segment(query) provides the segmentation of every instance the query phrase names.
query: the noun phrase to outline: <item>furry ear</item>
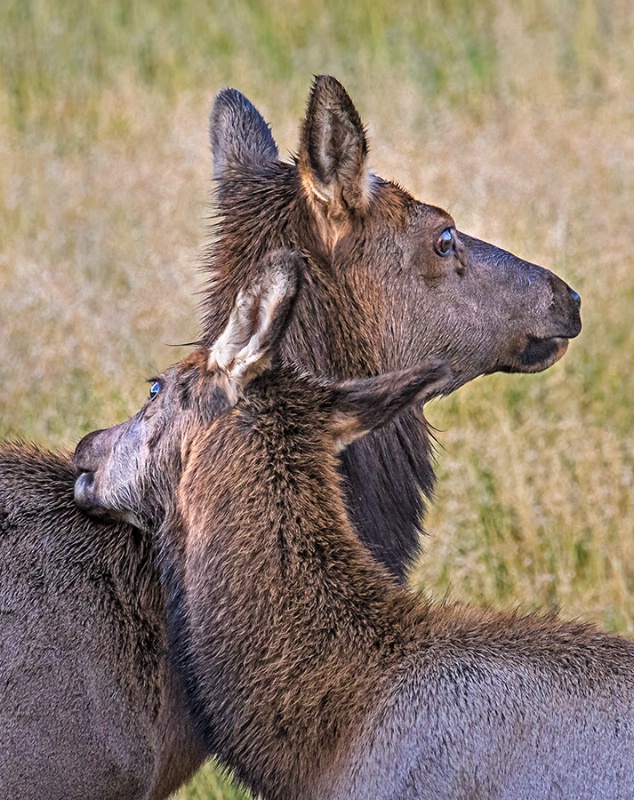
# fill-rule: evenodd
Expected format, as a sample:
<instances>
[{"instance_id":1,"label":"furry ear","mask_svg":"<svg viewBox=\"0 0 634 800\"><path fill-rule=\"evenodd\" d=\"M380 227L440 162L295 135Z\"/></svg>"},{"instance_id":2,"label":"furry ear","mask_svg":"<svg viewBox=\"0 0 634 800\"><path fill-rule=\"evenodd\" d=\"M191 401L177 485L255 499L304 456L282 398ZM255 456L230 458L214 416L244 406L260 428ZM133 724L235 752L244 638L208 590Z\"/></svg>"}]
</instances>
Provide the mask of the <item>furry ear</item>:
<instances>
[{"instance_id":1,"label":"furry ear","mask_svg":"<svg viewBox=\"0 0 634 800\"><path fill-rule=\"evenodd\" d=\"M254 165L278 159L278 150L269 127L261 115L246 97L236 90L228 88L220 92L215 99L210 118L210 137L214 163L214 178L221 178L225 171L233 165Z\"/></svg>"},{"instance_id":2,"label":"furry ear","mask_svg":"<svg viewBox=\"0 0 634 800\"><path fill-rule=\"evenodd\" d=\"M235 402L239 391L270 366L272 354L284 330L298 287L301 256L289 250L278 250L270 255L259 279L239 292L228 322L224 330L210 349L208 359L208 369L220 373L225 383L225 389L230 402Z\"/></svg>"},{"instance_id":3,"label":"furry ear","mask_svg":"<svg viewBox=\"0 0 634 800\"><path fill-rule=\"evenodd\" d=\"M317 76L314 81L302 130L298 159L300 173L304 187L312 199L325 208L326 216L335 223L356 210L363 210L369 201L371 184L367 169L367 144L364 129L358 113L345 89L335 78L328 76Z\"/></svg>"},{"instance_id":4,"label":"furry ear","mask_svg":"<svg viewBox=\"0 0 634 800\"><path fill-rule=\"evenodd\" d=\"M340 450L367 433L390 422L396 415L415 402L423 402L441 394L452 376L452 372L447 362L436 358L414 367L369 378L353 379L334 384L334 404L332 418L332 429Z\"/></svg>"}]
</instances>

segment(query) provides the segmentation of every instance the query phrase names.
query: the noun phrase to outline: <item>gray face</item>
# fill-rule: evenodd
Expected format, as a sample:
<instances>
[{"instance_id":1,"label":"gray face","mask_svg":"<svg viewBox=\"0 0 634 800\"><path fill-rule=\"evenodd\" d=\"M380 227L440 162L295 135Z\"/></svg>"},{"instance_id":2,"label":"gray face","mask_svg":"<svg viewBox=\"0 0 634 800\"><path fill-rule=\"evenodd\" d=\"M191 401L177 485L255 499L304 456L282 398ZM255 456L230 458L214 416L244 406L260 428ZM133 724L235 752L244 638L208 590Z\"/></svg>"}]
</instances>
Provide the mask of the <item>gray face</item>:
<instances>
[{"instance_id":1,"label":"gray face","mask_svg":"<svg viewBox=\"0 0 634 800\"><path fill-rule=\"evenodd\" d=\"M151 469L152 455L148 444L151 421L145 418L145 407L127 422L109 429L92 432L82 439L75 452L74 465L81 473L75 483L74 495L77 505L92 516L98 517L121 519L139 527L144 527L144 521L140 508L144 494L142 476Z\"/></svg>"},{"instance_id":2,"label":"gray face","mask_svg":"<svg viewBox=\"0 0 634 800\"><path fill-rule=\"evenodd\" d=\"M152 382L150 396L142 408L127 421L111 428L90 433L79 442L74 455L74 467L80 472L75 484L75 500L78 506L93 516L123 519L139 527L153 526L162 518L173 495L173 487L178 481L181 465L181 448L193 424L200 421L200 386L195 393L192 388L202 380L198 365L206 356L206 352L197 351L188 359L172 368ZM220 413L223 407L222 394L217 394L217 402L206 403L205 416Z\"/></svg>"},{"instance_id":3,"label":"gray face","mask_svg":"<svg viewBox=\"0 0 634 800\"><path fill-rule=\"evenodd\" d=\"M578 335L581 329L579 295L550 271L456 230L452 218L441 209L417 203L410 208L403 229L399 231L389 224L349 246L357 255L357 263L350 267L352 286L362 286L363 296L357 299L376 326L375 342L384 368L392 369L431 355L448 358L453 371L451 382L444 390L450 391L480 375L500 371L528 373L544 370L561 358L567 349L569 339ZM391 186L384 189L398 198L401 191Z\"/></svg>"}]
</instances>

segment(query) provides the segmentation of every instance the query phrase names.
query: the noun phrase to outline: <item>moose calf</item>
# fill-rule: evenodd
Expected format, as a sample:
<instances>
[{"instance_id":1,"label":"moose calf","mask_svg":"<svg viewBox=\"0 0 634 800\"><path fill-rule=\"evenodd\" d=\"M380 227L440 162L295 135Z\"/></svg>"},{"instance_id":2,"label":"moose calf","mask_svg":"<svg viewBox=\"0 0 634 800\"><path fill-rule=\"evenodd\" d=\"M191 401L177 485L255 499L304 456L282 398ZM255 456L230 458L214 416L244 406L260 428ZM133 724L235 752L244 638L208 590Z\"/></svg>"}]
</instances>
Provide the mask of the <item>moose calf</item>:
<instances>
[{"instance_id":1,"label":"moose calf","mask_svg":"<svg viewBox=\"0 0 634 800\"><path fill-rule=\"evenodd\" d=\"M393 418L402 408L442 391L451 369L438 361L373 378L339 381L314 378L295 370L276 356L296 287L296 258L278 251L255 283L240 293L225 329L211 348L202 347L153 383L149 402L125 424L85 436L75 452L77 503L89 512L114 515L156 532L164 561L172 646L183 676L192 715L205 746L256 795L277 800L432 798L623 800L634 797L634 647L631 641L553 618L426 604L398 584L361 544L347 516L337 468L337 453L352 441Z\"/></svg>"}]
</instances>

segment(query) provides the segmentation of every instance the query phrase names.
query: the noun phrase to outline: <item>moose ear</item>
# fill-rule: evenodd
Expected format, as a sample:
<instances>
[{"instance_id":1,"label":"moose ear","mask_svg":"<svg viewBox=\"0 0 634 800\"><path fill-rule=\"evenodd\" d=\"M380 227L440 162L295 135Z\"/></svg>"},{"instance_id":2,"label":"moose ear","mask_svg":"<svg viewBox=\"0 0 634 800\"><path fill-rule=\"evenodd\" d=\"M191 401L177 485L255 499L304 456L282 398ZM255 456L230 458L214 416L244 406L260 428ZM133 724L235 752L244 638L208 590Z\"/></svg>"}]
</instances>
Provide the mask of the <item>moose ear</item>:
<instances>
[{"instance_id":1,"label":"moose ear","mask_svg":"<svg viewBox=\"0 0 634 800\"><path fill-rule=\"evenodd\" d=\"M441 394L447 387L452 372L446 361L439 359L431 359L422 365L369 378L347 380L334 385L334 402L332 418L332 430L340 450L367 433L386 424L407 407L416 402L423 402Z\"/></svg>"},{"instance_id":2,"label":"moose ear","mask_svg":"<svg viewBox=\"0 0 634 800\"><path fill-rule=\"evenodd\" d=\"M230 402L235 402L239 391L270 366L271 358L284 330L298 287L301 257L291 250L280 250L272 253L268 258L257 281L240 291L225 329L210 349L208 359L208 370L221 373Z\"/></svg>"},{"instance_id":3,"label":"moose ear","mask_svg":"<svg viewBox=\"0 0 634 800\"><path fill-rule=\"evenodd\" d=\"M335 78L328 76L316 76L308 103L307 114L302 127L298 161L301 178L306 191L318 204L325 208L327 218L334 222L340 221L352 211L365 209L369 200L371 185L367 167L367 145L364 128L358 113L345 89Z\"/></svg>"},{"instance_id":4,"label":"moose ear","mask_svg":"<svg viewBox=\"0 0 634 800\"><path fill-rule=\"evenodd\" d=\"M254 165L278 159L278 150L269 127L261 115L246 97L236 90L228 88L220 92L215 99L210 118L210 137L214 163L214 178L221 178L227 168L233 165Z\"/></svg>"}]
</instances>

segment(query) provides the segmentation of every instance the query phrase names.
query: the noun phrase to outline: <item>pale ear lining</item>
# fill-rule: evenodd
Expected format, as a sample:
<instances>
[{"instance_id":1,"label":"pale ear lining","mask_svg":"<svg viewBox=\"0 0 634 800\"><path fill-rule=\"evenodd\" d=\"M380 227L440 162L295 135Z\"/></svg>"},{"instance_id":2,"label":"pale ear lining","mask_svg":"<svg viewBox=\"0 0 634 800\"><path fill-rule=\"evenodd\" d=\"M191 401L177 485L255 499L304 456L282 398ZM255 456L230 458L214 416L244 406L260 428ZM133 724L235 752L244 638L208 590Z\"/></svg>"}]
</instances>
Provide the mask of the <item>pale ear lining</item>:
<instances>
[{"instance_id":1,"label":"pale ear lining","mask_svg":"<svg viewBox=\"0 0 634 800\"><path fill-rule=\"evenodd\" d=\"M329 216L335 219L348 214L350 210L360 210L366 207L370 199L372 180L367 168L367 142L363 125L356 109L345 89L336 79L330 76L317 76L314 81L302 130L298 161L303 184L310 197L328 207Z\"/></svg>"},{"instance_id":2,"label":"pale ear lining","mask_svg":"<svg viewBox=\"0 0 634 800\"><path fill-rule=\"evenodd\" d=\"M298 288L301 257L295 251L281 250L271 254L259 280L239 292L226 327L210 349L208 359L208 370L220 373L231 402L235 402L239 390L270 366L272 353L282 334Z\"/></svg>"},{"instance_id":3,"label":"pale ear lining","mask_svg":"<svg viewBox=\"0 0 634 800\"><path fill-rule=\"evenodd\" d=\"M431 359L422 365L369 378L361 378L344 381L334 385L333 411L331 421L332 430L339 452L362 436L388 423L406 408L415 403L422 403L442 393L453 373L447 362L440 359Z\"/></svg>"}]
</instances>

